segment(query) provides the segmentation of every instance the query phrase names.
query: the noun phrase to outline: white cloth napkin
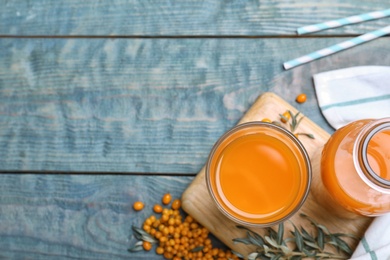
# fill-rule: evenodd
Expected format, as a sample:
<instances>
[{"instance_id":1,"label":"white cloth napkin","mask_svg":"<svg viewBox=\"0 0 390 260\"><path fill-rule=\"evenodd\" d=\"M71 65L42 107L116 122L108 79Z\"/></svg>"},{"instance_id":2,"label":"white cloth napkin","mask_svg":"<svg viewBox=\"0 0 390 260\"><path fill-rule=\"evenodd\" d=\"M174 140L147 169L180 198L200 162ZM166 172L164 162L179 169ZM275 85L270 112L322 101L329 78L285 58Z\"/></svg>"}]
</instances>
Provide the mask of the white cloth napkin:
<instances>
[{"instance_id":1,"label":"white cloth napkin","mask_svg":"<svg viewBox=\"0 0 390 260\"><path fill-rule=\"evenodd\" d=\"M390 67L376 66L360 66L321 73L313 76L317 97L321 111L330 125L337 129L353 121L368 118L377 118L390 117ZM375 218L369 227L352 256L351 260L390 260L390 214Z\"/></svg>"},{"instance_id":2,"label":"white cloth napkin","mask_svg":"<svg viewBox=\"0 0 390 260\"><path fill-rule=\"evenodd\" d=\"M349 123L361 119L390 117L390 67L378 66L360 66L321 73L313 76L318 102L321 110L324 116L331 126L337 129Z\"/></svg>"}]
</instances>

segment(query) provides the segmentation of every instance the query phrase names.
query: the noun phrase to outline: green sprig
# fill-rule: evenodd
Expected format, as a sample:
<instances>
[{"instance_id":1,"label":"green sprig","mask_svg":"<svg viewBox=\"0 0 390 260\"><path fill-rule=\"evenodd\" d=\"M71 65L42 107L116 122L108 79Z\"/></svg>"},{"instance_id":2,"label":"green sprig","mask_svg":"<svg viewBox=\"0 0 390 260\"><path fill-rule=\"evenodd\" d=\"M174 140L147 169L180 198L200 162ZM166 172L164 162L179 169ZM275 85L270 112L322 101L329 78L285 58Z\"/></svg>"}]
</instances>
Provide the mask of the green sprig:
<instances>
[{"instance_id":1,"label":"green sprig","mask_svg":"<svg viewBox=\"0 0 390 260\"><path fill-rule=\"evenodd\" d=\"M233 243L242 243L246 245L252 245L256 246L256 251L248 254L247 258L251 260L261 259L282 260L286 260L288 259L295 260L307 258L322 259L348 259L352 253L352 249L350 247L342 238L347 237L355 239L360 239L352 234L332 233L324 226L319 224L304 214L299 215L309 221L314 227L315 234L311 234L303 227L298 228L294 223L290 222L293 227L290 237L284 238L284 223L280 223L277 231L271 228L264 229L266 232L263 237L247 228L238 225L237 228L246 230L246 237L233 239ZM336 249L339 254L326 251L327 247L332 247ZM236 252L234 252L237 256L242 257L242 255Z\"/></svg>"}]
</instances>

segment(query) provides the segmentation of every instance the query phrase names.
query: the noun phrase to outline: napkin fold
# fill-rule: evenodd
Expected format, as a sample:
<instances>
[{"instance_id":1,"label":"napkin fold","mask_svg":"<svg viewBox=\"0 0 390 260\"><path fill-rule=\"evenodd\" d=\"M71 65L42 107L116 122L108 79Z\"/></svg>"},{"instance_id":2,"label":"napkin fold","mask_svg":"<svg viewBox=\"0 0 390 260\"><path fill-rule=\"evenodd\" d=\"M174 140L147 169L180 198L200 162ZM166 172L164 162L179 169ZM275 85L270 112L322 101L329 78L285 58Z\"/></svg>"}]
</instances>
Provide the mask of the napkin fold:
<instances>
[{"instance_id":1,"label":"napkin fold","mask_svg":"<svg viewBox=\"0 0 390 260\"><path fill-rule=\"evenodd\" d=\"M390 117L390 67L380 66L360 66L320 73L313 76L316 94L320 108L324 116L331 126L337 129L351 122L361 119ZM376 218L375 218L365 233L358 246L352 256L351 260L390 260L390 213Z\"/></svg>"},{"instance_id":2,"label":"napkin fold","mask_svg":"<svg viewBox=\"0 0 390 260\"><path fill-rule=\"evenodd\" d=\"M331 126L337 129L353 121L361 119L390 117L390 67L380 66L360 66L320 73L313 76L316 94L320 108L324 116Z\"/></svg>"}]
</instances>

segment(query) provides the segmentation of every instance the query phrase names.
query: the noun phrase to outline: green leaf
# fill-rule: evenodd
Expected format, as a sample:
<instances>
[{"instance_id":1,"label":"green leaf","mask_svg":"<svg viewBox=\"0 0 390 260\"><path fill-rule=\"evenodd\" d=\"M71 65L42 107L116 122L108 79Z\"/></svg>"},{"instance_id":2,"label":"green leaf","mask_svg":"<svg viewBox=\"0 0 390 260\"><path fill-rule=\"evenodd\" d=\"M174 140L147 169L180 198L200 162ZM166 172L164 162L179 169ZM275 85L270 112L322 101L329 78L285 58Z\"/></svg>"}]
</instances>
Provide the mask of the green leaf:
<instances>
[{"instance_id":1,"label":"green leaf","mask_svg":"<svg viewBox=\"0 0 390 260\"><path fill-rule=\"evenodd\" d=\"M265 240L268 244L269 245L275 248L278 248L279 246L276 241L275 239L268 237L270 236L265 236L264 238Z\"/></svg>"},{"instance_id":2,"label":"green leaf","mask_svg":"<svg viewBox=\"0 0 390 260\"><path fill-rule=\"evenodd\" d=\"M315 240L302 226L301 229L302 235L304 239L309 241L311 242L315 242Z\"/></svg>"},{"instance_id":3,"label":"green leaf","mask_svg":"<svg viewBox=\"0 0 390 260\"><path fill-rule=\"evenodd\" d=\"M323 249L324 251L324 247L325 243L324 244L325 238L324 233L322 229L318 229L318 233L317 240L318 245L322 251Z\"/></svg>"},{"instance_id":4,"label":"green leaf","mask_svg":"<svg viewBox=\"0 0 390 260\"><path fill-rule=\"evenodd\" d=\"M244 259L244 256L241 254L235 251L231 250L232 253L238 257Z\"/></svg>"},{"instance_id":5,"label":"green leaf","mask_svg":"<svg viewBox=\"0 0 390 260\"><path fill-rule=\"evenodd\" d=\"M270 259L273 260L278 260L283 256L279 254L274 256Z\"/></svg>"},{"instance_id":6,"label":"green leaf","mask_svg":"<svg viewBox=\"0 0 390 260\"><path fill-rule=\"evenodd\" d=\"M305 244L310 247L314 249L320 249L320 247L315 243L308 241L304 241L304 245Z\"/></svg>"},{"instance_id":7,"label":"green leaf","mask_svg":"<svg viewBox=\"0 0 390 260\"><path fill-rule=\"evenodd\" d=\"M203 250L204 248L204 246L200 246L196 247L189 251L192 252L199 252Z\"/></svg>"},{"instance_id":8,"label":"green leaf","mask_svg":"<svg viewBox=\"0 0 390 260\"><path fill-rule=\"evenodd\" d=\"M143 230L135 226L132 226L132 229L134 233L134 236L139 240L146 241L152 243L157 243L157 241L154 237Z\"/></svg>"},{"instance_id":9,"label":"green leaf","mask_svg":"<svg viewBox=\"0 0 390 260\"><path fill-rule=\"evenodd\" d=\"M249 260L254 260L258 257L259 253L255 252L251 253L247 256L247 258Z\"/></svg>"},{"instance_id":10,"label":"green leaf","mask_svg":"<svg viewBox=\"0 0 390 260\"><path fill-rule=\"evenodd\" d=\"M232 241L235 243L233 244L242 243L246 245L251 245L252 243L249 239L245 238L234 238Z\"/></svg>"},{"instance_id":11,"label":"green leaf","mask_svg":"<svg viewBox=\"0 0 390 260\"><path fill-rule=\"evenodd\" d=\"M264 241L262 237L258 234L247 228L242 226L236 226L237 228L246 230L247 231L254 237L259 244L261 244L261 246L264 245Z\"/></svg>"},{"instance_id":12,"label":"green leaf","mask_svg":"<svg viewBox=\"0 0 390 260\"><path fill-rule=\"evenodd\" d=\"M277 242L280 246L283 242L284 230L284 226L283 222L281 223L280 223L278 227L277 238Z\"/></svg>"},{"instance_id":13,"label":"green leaf","mask_svg":"<svg viewBox=\"0 0 390 260\"><path fill-rule=\"evenodd\" d=\"M247 236L251 243L257 246L261 247L264 245L264 241L260 236L260 239L257 238L252 235L251 232L247 231Z\"/></svg>"},{"instance_id":14,"label":"green leaf","mask_svg":"<svg viewBox=\"0 0 390 260\"><path fill-rule=\"evenodd\" d=\"M299 132L301 133L297 133L297 135L303 135L308 137L312 139L316 139L315 138L313 134L303 133Z\"/></svg>"},{"instance_id":15,"label":"green leaf","mask_svg":"<svg viewBox=\"0 0 390 260\"><path fill-rule=\"evenodd\" d=\"M339 248L346 253L350 255L351 253L352 255L352 250L348 244L343 240L338 237L336 237L336 239L338 247Z\"/></svg>"},{"instance_id":16,"label":"green leaf","mask_svg":"<svg viewBox=\"0 0 390 260\"><path fill-rule=\"evenodd\" d=\"M304 245L303 240L303 238L301 234L295 225L293 223L294 229L295 241L297 246L300 251L302 251L303 245Z\"/></svg>"},{"instance_id":17,"label":"green leaf","mask_svg":"<svg viewBox=\"0 0 390 260\"><path fill-rule=\"evenodd\" d=\"M308 249L303 248L302 252L306 254L305 255L309 257L313 257L317 255L315 254L317 254L315 250L311 251L307 250Z\"/></svg>"},{"instance_id":18,"label":"green leaf","mask_svg":"<svg viewBox=\"0 0 390 260\"><path fill-rule=\"evenodd\" d=\"M325 234L330 234L329 230L325 227L325 226L318 224L317 225L318 228L323 230Z\"/></svg>"},{"instance_id":19,"label":"green leaf","mask_svg":"<svg viewBox=\"0 0 390 260\"><path fill-rule=\"evenodd\" d=\"M282 246L280 247L282 251L284 254L284 255L288 255L291 254L292 250L288 247L286 246Z\"/></svg>"},{"instance_id":20,"label":"green leaf","mask_svg":"<svg viewBox=\"0 0 390 260\"><path fill-rule=\"evenodd\" d=\"M332 236L341 237L347 237L352 238L357 240L361 240L361 238L352 234L351 234L335 233L331 235L334 235Z\"/></svg>"},{"instance_id":21,"label":"green leaf","mask_svg":"<svg viewBox=\"0 0 390 260\"><path fill-rule=\"evenodd\" d=\"M134 247L128 249L128 252L136 252L144 250L143 249L142 245L140 246L139 244L138 246L134 246Z\"/></svg>"},{"instance_id":22,"label":"green leaf","mask_svg":"<svg viewBox=\"0 0 390 260\"><path fill-rule=\"evenodd\" d=\"M277 236L278 236L276 231L269 227L270 228L267 228L268 233L269 231L269 235L272 239L277 240Z\"/></svg>"}]
</instances>

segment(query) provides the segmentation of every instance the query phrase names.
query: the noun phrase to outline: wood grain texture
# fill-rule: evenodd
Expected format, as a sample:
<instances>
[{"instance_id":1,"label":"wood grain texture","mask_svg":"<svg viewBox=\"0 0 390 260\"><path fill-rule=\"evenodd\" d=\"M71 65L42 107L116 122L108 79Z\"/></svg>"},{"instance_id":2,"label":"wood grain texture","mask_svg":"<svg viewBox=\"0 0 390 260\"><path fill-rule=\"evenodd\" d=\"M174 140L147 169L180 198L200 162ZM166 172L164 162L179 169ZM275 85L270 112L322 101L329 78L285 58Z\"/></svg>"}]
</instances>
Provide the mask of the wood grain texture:
<instances>
[{"instance_id":1,"label":"wood grain texture","mask_svg":"<svg viewBox=\"0 0 390 260\"><path fill-rule=\"evenodd\" d=\"M261 93L271 90L291 103L299 92L308 93L308 102L300 106L300 110L328 132L332 131L323 118L318 107L311 78L314 73L351 66L366 65L390 65L390 49L389 38L384 38L297 68L290 71L282 71L282 62L322 46L327 46L342 39L326 39L111 39L0 39L0 46L0 156L0 170L103 172L137 172L196 173L201 169L213 144L220 135L235 124Z\"/></svg>"},{"instance_id":2,"label":"wood grain texture","mask_svg":"<svg viewBox=\"0 0 390 260\"><path fill-rule=\"evenodd\" d=\"M61 1L40 0L28 1L11 1L1 0L2 11L0 13L0 35L98 35L102 36L131 35L252 35L294 35L298 27L315 23L388 8L388 0L361 0L357 5L355 0L331 0L324 2L300 0L278 0L223 1L213 0L206 1L190 0L186 1L154 0L123 0L101 1L90 0L82 1L75 0ZM320 33L324 34L359 34L385 26L389 24L390 19L386 18L379 20Z\"/></svg>"},{"instance_id":3,"label":"wood grain texture","mask_svg":"<svg viewBox=\"0 0 390 260\"><path fill-rule=\"evenodd\" d=\"M242 237L246 237L245 231L236 228L236 224L221 213L212 199L207 188L205 176L205 169L203 168L182 196L183 204L183 209L186 211L212 232L217 237L232 249L246 255L254 249L242 244L234 244L232 239ZM331 203L331 201L327 201L323 204L319 204L312 192L321 187L320 172L317 163L313 168L312 175L313 175L310 193L300 210L293 216L289 219L297 226L302 226L307 230L312 230L312 225L306 220L300 217L299 214L303 213L309 216L317 222L327 227L333 233L342 233L353 234L361 238L372 219L365 217L360 217L346 218L335 215L334 212L327 210L326 203ZM269 118L276 121L284 111L289 110L295 114L299 111L273 93L265 93L257 100L240 121L238 124L253 121L258 121L265 117ZM301 132L314 134L315 139L313 140L303 136L299 138L304 146L311 160L318 152L330 137L330 135L310 120L309 118L305 117L296 131ZM352 240L348 242L352 249L356 247L358 241ZM252 228L250 229L261 234L264 230L260 228ZM285 222L287 230L294 230L289 222ZM318 198L323 195L317 193Z\"/></svg>"},{"instance_id":4,"label":"wood grain texture","mask_svg":"<svg viewBox=\"0 0 390 260\"><path fill-rule=\"evenodd\" d=\"M161 203L161 196L169 191L174 198L178 198L193 178L189 177L143 176L75 175L35 175L1 174L0 181L0 259L162 259L153 252L129 254L126 250L137 240L132 236L131 225L141 226L144 219L152 214L152 208L155 203ZM136 213L132 208L132 203L138 200L145 202L145 209Z\"/></svg>"}]
</instances>

